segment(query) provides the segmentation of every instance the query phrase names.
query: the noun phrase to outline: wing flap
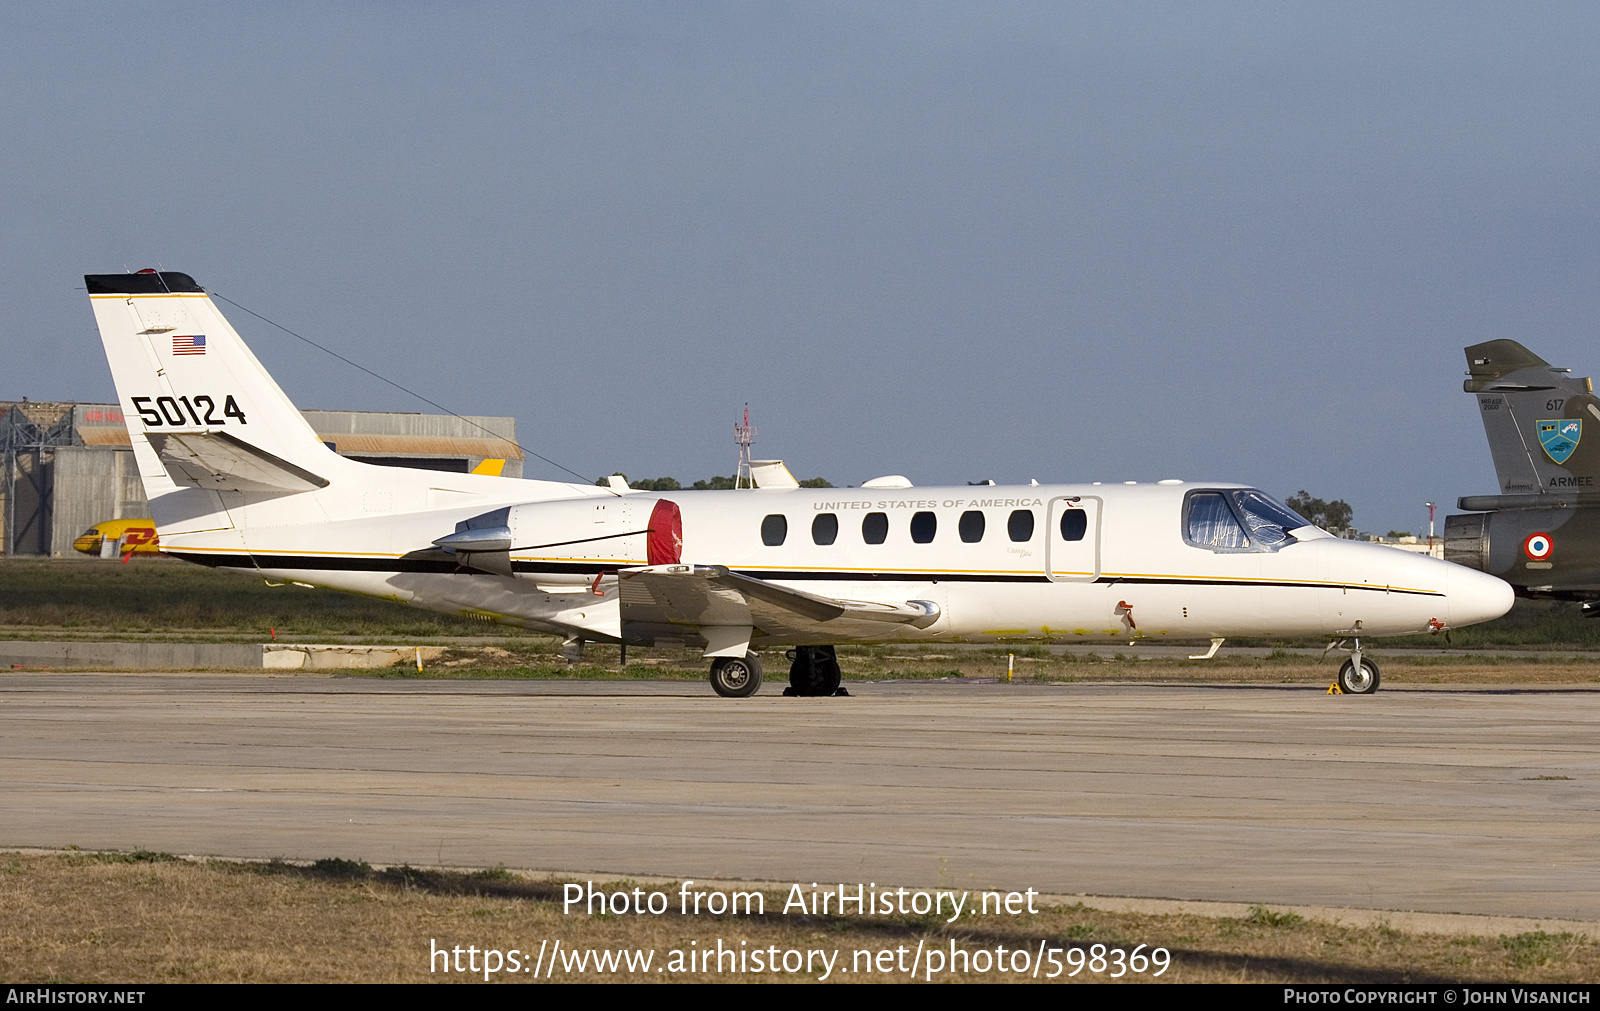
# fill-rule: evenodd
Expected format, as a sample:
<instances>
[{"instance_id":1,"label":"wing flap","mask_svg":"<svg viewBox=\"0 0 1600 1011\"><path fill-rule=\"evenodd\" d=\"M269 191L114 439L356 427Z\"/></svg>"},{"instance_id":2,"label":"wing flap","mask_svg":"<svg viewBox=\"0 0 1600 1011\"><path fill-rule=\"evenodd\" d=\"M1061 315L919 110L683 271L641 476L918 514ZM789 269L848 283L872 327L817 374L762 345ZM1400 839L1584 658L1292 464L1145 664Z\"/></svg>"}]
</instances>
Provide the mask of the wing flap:
<instances>
[{"instance_id":1,"label":"wing flap","mask_svg":"<svg viewBox=\"0 0 1600 1011\"><path fill-rule=\"evenodd\" d=\"M721 567L714 567L721 571L712 577L713 582L738 590L747 597L778 607L818 622L827 622L840 618L913 625L920 628L932 624L941 615L938 605L930 601L918 600L895 603L829 598L733 572Z\"/></svg>"},{"instance_id":2,"label":"wing flap","mask_svg":"<svg viewBox=\"0 0 1600 1011\"><path fill-rule=\"evenodd\" d=\"M868 630L850 628L858 622L904 624L923 629L937 621L942 613L935 602L920 600L892 603L831 598L730 571L724 566L673 564L619 570L619 592L623 621L696 626L707 639L709 628L758 627L767 637L832 638L847 642Z\"/></svg>"}]
</instances>

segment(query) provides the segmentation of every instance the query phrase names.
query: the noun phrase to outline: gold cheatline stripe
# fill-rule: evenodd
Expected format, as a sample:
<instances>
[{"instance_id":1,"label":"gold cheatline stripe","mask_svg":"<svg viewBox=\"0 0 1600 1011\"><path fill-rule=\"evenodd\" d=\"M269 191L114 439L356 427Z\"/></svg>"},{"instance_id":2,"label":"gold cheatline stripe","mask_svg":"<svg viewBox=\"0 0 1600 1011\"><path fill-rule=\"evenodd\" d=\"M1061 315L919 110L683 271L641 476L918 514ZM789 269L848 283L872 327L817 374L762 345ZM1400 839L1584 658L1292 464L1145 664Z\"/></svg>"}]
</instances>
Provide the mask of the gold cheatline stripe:
<instances>
[{"instance_id":1,"label":"gold cheatline stripe","mask_svg":"<svg viewBox=\"0 0 1600 1011\"><path fill-rule=\"evenodd\" d=\"M1264 583L1278 585L1292 583L1324 588L1348 588L1380 591L1385 590L1442 595L1442 591L1390 584L1361 584L1305 578L1297 579L1272 579L1257 577L1182 575L1151 573L1117 573L1101 572L1101 578L1126 579L1166 579Z\"/></svg>"}]
</instances>

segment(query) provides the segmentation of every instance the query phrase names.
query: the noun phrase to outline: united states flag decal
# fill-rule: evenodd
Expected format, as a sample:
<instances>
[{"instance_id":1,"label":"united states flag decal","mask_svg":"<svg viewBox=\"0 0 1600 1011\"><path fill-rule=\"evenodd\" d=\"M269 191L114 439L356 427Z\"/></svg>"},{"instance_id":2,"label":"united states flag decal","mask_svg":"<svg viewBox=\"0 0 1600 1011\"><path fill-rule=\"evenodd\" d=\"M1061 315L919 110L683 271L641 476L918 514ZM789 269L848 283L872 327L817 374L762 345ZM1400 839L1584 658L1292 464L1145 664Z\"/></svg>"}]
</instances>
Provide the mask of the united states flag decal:
<instances>
[{"instance_id":1,"label":"united states flag decal","mask_svg":"<svg viewBox=\"0 0 1600 1011\"><path fill-rule=\"evenodd\" d=\"M172 341L172 354L177 355L204 355L206 351L206 337L202 335L193 335L191 336L173 336Z\"/></svg>"}]
</instances>

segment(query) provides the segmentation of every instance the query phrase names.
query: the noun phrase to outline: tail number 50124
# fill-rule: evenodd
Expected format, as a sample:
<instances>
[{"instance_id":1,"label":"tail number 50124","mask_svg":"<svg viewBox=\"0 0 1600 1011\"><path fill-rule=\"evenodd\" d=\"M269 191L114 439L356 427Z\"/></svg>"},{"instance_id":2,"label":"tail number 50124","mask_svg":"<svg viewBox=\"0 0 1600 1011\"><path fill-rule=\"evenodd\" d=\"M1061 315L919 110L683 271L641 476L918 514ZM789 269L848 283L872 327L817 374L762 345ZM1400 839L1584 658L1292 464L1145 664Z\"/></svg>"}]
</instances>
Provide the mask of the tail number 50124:
<instances>
[{"instance_id":1,"label":"tail number 50124","mask_svg":"<svg viewBox=\"0 0 1600 1011\"><path fill-rule=\"evenodd\" d=\"M240 424L247 424L247 419L231 394L224 397L220 417L216 413L218 409L214 398L205 394L192 397L133 397L132 402L146 427L224 425L230 417Z\"/></svg>"}]
</instances>

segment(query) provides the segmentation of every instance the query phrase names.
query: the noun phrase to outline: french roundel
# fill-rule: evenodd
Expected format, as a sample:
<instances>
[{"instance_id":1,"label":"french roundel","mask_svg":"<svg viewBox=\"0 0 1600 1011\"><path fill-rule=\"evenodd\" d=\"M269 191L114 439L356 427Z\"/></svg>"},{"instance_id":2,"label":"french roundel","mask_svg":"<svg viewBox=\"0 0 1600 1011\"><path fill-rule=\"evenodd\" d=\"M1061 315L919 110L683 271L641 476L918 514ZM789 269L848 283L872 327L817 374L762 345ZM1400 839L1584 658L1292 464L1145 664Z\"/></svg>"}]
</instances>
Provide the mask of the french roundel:
<instances>
[{"instance_id":1,"label":"french roundel","mask_svg":"<svg viewBox=\"0 0 1600 1011\"><path fill-rule=\"evenodd\" d=\"M1538 532L1530 535L1524 542L1524 551L1531 560L1543 560L1548 558L1553 550L1553 540L1548 533Z\"/></svg>"}]
</instances>

